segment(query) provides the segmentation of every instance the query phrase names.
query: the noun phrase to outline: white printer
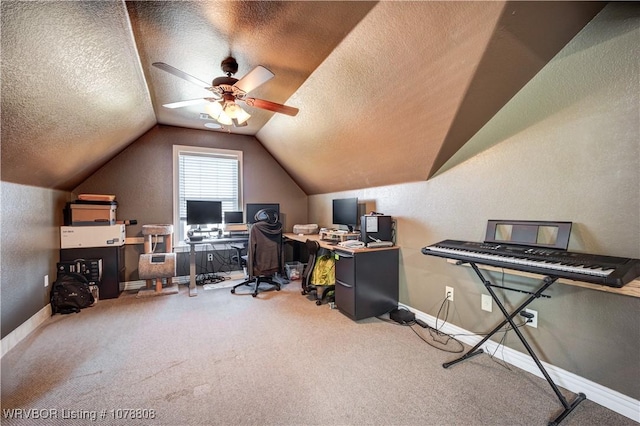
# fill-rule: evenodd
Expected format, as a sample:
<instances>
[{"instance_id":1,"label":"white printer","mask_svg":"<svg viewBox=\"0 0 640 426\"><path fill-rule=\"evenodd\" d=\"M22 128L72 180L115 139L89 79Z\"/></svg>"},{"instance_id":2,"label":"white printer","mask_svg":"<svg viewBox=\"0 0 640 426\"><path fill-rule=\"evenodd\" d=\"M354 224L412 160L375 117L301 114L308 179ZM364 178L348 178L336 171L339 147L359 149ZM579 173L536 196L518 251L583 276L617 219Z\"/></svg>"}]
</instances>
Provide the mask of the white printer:
<instances>
[{"instance_id":1,"label":"white printer","mask_svg":"<svg viewBox=\"0 0 640 426\"><path fill-rule=\"evenodd\" d=\"M118 224L106 226L61 226L61 249L76 248L101 247L124 246L126 234L124 224Z\"/></svg>"}]
</instances>

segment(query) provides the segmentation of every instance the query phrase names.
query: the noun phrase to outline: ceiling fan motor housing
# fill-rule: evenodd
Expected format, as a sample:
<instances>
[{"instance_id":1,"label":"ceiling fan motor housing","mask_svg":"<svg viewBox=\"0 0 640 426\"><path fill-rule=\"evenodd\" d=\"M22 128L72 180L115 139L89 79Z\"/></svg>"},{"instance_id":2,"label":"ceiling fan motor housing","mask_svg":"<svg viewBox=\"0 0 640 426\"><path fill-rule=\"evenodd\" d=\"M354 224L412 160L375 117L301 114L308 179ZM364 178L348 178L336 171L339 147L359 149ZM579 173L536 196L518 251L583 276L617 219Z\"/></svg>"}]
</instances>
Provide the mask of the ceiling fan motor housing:
<instances>
[{"instance_id":1,"label":"ceiling fan motor housing","mask_svg":"<svg viewBox=\"0 0 640 426\"><path fill-rule=\"evenodd\" d=\"M238 64L234 57L229 56L222 61L221 64L222 71L230 77L230 76L235 74L238 70Z\"/></svg>"}]
</instances>

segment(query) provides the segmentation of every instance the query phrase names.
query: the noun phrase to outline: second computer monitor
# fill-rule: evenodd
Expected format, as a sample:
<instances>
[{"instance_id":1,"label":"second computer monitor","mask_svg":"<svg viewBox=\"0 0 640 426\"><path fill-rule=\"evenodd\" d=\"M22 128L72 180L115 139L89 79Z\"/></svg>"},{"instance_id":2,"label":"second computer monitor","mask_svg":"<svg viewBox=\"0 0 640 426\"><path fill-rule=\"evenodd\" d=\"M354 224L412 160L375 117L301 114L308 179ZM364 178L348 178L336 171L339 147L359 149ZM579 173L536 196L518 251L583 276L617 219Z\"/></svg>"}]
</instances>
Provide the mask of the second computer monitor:
<instances>
[{"instance_id":1,"label":"second computer monitor","mask_svg":"<svg viewBox=\"0 0 640 426\"><path fill-rule=\"evenodd\" d=\"M268 209L276 211L279 218L280 214L280 207L278 203L247 203L245 208L246 216L246 223L255 223L256 221L255 216L257 212L263 209Z\"/></svg>"},{"instance_id":2,"label":"second computer monitor","mask_svg":"<svg viewBox=\"0 0 640 426\"><path fill-rule=\"evenodd\" d=\"M352 232L359 221L358 200L357 198L346 198L342 199L333 199L332 222L335 225L342 225L347 226L350 232Z\"/></svg>"},{"instance_id":3,"label":"second computer monitor","mask_svg":"<svg viewBox=\"0 0 640 426\"><path fill-rule=\"evenodd\" d=\"M227 224L240 224L245 223L243 217L243 212L241 211L227 211L225 212L224 213L224 223Z\"/></svg>"}]
</instances>

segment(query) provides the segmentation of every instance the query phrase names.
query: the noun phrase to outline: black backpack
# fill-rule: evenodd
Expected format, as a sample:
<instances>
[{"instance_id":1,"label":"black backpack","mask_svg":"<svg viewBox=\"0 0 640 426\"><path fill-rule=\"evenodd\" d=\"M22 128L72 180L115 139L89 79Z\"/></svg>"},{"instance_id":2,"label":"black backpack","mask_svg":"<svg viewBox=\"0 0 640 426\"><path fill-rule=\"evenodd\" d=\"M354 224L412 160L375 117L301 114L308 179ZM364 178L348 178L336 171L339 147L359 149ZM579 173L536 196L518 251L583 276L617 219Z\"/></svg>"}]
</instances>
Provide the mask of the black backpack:
<instances>
[{"instance_id":1,"label":"black backpack","mask_svg":"<svg viewBox=\"0 0 640 426\"><path fill-rule=\"evenodd\" d=\"M50 298L51 305L53 314L59 313L62 314L79 313L81 309L91 306L95 301L94 297L89 287L87 278L82 275L74 273L59 274L52 287Z\"/></svg>"}]
</instances>

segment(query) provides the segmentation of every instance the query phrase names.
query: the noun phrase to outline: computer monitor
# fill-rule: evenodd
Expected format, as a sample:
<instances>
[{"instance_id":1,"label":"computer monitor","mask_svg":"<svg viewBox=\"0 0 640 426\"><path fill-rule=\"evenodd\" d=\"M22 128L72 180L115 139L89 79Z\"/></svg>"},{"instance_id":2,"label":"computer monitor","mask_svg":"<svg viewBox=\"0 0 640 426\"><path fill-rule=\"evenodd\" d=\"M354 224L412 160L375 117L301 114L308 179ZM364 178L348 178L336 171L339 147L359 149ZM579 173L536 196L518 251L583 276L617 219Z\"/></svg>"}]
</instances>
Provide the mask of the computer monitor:
<instances>
[{"instance_id":1,"label":"computer monitor","mask_svg":"<svg viewBox=\"0 0 640 426\"><path fill-rule=\"evenodd\" d=\"M359 220L358 207L358 198L345 198L343 199L333 199L333 213L332 220L334 225L343 225L348 227L349 232L353 232L353 231Z\"/></svg>"},{"instance_id":2,"label":"computer monitor","mask_svg":"<svg viewBox=\"0 0 640 426\"><path fill-rule=\"evenodd\" d=\"M243 215L243 211L228 211L224 212L224 223L227 224L243 224L244 222Z\"/></svg>"},{"instance_id":3,"label":"computer monitor","mask_svg":"<svg viewBox=\"0 0 640 426\"><path fill-rule=\"evenodd\" d=\"M279 218L280 215L280 205L277 203L247 203L245 208L246 216L246 223L254 223L256 222L255 218L255 214L259 211L263 209L268 209L275 210Z\"/></svg>"},{"instance_id":4,"label":"computer monitor","mask_svg":"<svg viewBox=\"0 0 640 426\"><path fill-rule=\"evenodd\" d=\"M197 225L199 229L201 225L217 225L222 223L222 201L194 200L186 200L187 221L187 225Z\"/></svg>"}]
</instances>

